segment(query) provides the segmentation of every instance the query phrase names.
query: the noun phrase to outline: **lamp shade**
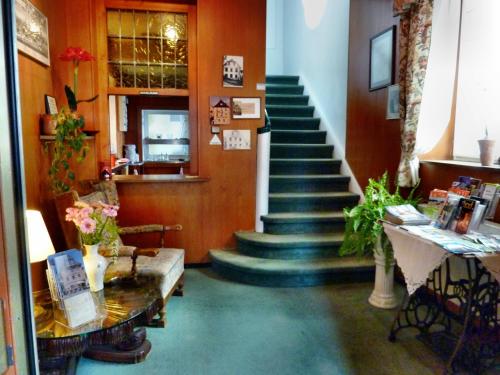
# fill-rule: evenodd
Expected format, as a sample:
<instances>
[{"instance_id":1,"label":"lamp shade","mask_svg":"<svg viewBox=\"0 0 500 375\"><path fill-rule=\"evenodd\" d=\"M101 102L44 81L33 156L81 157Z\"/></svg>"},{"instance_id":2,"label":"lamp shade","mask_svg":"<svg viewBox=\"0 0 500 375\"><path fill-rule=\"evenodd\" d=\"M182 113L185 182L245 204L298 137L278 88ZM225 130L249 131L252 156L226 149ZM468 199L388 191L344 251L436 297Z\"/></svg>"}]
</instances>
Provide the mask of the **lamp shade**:
<instances>
[{"instance_id":1,"label":"lamp shade","mask_svg":"<svg viewBox=\"0 0 500 375\"><path fill-rule=\"evenodd\" d=\"M39 211L33 210L26 210L28 237L29 252L30 258L30 263L40 262L46 260L48 256L55 253L55 250L49 235L47 228Z\"/></svg>"}]
</instances>

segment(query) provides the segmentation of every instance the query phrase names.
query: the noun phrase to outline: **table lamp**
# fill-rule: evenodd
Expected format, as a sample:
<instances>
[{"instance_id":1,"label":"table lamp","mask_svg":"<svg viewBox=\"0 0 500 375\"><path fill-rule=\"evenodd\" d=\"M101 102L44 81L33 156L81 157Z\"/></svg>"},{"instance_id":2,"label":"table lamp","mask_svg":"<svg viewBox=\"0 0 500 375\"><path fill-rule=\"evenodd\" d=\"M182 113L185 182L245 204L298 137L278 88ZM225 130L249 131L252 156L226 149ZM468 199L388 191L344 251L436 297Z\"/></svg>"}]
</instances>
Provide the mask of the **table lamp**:
<instances>
[{"instance_id":1,"label":"table lamp","mask_svg":"<svg viewBox=\"0 0 500 375\"><path fill-rule=\"evenodd\" d=\"M31 265L32 281L32 286L33 292L48 288L45 271L46 267L45 261L49 255L54 254L55 250L40 211L32 210L26 210L26 218L28 238L28 242L29 256Z\"/></svg>"}]
</instances>

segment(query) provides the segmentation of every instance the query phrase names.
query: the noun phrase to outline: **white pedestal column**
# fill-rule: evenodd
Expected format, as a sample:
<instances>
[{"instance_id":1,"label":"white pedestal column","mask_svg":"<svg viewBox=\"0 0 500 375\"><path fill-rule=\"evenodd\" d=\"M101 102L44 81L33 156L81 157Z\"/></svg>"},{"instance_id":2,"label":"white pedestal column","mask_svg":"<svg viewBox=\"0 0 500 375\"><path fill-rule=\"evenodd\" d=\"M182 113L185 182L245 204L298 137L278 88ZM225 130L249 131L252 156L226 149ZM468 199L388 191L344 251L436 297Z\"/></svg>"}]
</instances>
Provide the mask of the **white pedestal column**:
<instances>
[{"instance_id":1,"label":"white pedestal column","mask_svg":"<svg viewBox=\"0 0 500 375\"><path fill-rule=\"evenodd\" d=\"M391 258L390 268L386 274L385 268L385 256L380 248L374 252L374 255L376 268L375 275L375 284L374 289L369 299L370 304L376 307L386 309L392 309L399 305L399 302L394 293L394 267L395 261Z\"/></svg>"}]
</instances>

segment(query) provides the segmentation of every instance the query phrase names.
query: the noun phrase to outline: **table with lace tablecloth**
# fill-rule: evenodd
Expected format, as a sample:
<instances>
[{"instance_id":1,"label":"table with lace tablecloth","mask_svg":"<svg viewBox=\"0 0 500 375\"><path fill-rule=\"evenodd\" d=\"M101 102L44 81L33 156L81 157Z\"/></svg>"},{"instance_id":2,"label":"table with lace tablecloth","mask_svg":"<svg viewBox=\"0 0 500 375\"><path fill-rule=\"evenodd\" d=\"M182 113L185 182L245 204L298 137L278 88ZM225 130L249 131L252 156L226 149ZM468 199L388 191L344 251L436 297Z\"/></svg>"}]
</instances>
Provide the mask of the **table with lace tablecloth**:
<instances>
[{"instance_id":1,"label":"table with lace tablecloth","mask_svg":"<svg viewBox=\"0 0 500 375\"><path fill-rule=\"evenodd\" d=\"M490 366L500 355L500 315L499 311L500 301L499 287L500 279L500 253L453 254L431 241L411 233L395 225L384 223L384 229L394 249L394 257L404 276L407 288L405 298L392 326L389 339L395 341L397 333L402 329L410 327L417 328L420 332L419 338L426 342L446 360L446 372L453 372L462 369L473 371ZM460 266L462 272L455 271L451 264Z\"/></svg>"}]
</instances>

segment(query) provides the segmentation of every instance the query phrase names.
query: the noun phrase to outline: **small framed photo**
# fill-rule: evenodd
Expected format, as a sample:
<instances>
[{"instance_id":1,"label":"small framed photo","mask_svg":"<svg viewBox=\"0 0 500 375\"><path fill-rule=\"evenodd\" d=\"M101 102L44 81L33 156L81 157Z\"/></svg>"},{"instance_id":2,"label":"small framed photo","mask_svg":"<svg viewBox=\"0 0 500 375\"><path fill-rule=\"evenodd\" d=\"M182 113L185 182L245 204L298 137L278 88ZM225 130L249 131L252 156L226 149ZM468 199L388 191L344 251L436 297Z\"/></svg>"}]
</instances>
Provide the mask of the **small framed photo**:
<instances>
[{"instance_id":1,"label":"small framed photo","mask_svg":"<svg viewBox=\"0 0 500 375\"><path fill-rule=\"evenodd\" d=\"M21 52L49 67L50 63L49 43L48 22L47 17L28 0L15 0L15 6L16 28L17 47Z\"/></svg>"},{"instance_id":2,"label":"small framed photo","mask_svg":"<svg viewBox=\"0 0 500 375\"><path fill-rule=\"evenodd\" d=\"M369 90L372 91L386 87L394 83L395 48L396 42L396 27L394 24L393 26L376 35L370 39L370 55L369 78Z\"/></svg>"},{"instance_id":3,"label":"small framed photo","mask_svg":"<svg viewBox=\"0 0 500 375\"><path fill-rule=\"evenodd\" d=\"M45 95L45 106L46 114L48 114L53 115L58 113L58 111L56 101L54 97L47 95Z\"/></svg>"},{"instance_id":4,"label":"small framed photo","mask_svg":"<svg viewBox=\"0 0 500 375\"><path fill-rule=\"evenodd\" d=\"M232 119L261 119L261 97L250 98L232 97Z\"/></svg>"},{"instance_id":5,"label":"small framed photo","mask_svg":"<svg viewBox=\"0 0 500 375\"><path fill-rule=\"evenodd\" d=\"M231 111L230 104L230 98L226 96L210 96L210 125L226 125L230 123L230 115Z\"/></svg>"},{"instance_id":6,"label":"small framed photo","mask_svg":"<svg viewBox=\"0 0 500 375\"><path fill-rule=\"evenodd\" d=\"M400 89L398 84L388 86L387 95L387 100L386 119L400 119L399 106L399 95Z\"/></svg>"},{"instance_id":7,"label":"small framed photo","mask_svg":"<svg viewBox=\"0 0 500 375\"><path fill-rule=\"evenodd\" d=\"M243 57L241 56L225 55L223 62L223 87L243 87L244 70L243 69Z\"/></svg>"}]
</instances>

